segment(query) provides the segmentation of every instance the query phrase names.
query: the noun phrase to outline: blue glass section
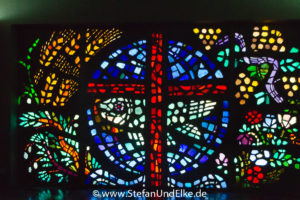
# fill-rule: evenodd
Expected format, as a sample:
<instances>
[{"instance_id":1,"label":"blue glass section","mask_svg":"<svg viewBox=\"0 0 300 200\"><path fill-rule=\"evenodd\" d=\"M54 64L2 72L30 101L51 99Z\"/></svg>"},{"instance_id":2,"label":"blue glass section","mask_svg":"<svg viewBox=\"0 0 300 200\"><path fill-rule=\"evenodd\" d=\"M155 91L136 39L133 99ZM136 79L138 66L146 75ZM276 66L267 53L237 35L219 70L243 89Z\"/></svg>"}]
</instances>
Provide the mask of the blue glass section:
<instances>
[{"instance_id":1,"label":"blue glass section","mask_svg":"<svg viewBox=\"0 0 300 200\"><path fill-rule=\"evenodd\" d=\"M219 79L224 78L221 70L216 68L215 64L205 55L199 51L193 51L193 48L180 42L169 41L169 47L168 56L169 64L172 64L167 69L171 68L176 63L175 65L180 64L182 69L185 69L181 71L178 67L177 72L173 69L171 70L167 70L169 80L177 80L182 81L189 80L206 79L211 80L217 78Z\"/></svg>"},{"instance_id":2,"label":"blue glass section","mask_svg":"<svg viewBox=\"0 0 300 200\"><path fill-rule=\"evenodd\" d=\"M140 171L144 171L144 166L140 165L139 165L135 168Z\"/></svg>"},{"instance_id":3,"label":"blue glass section","mask_svg":"<svg viewBox=\"0 0 300 200\"><path fill-rule=\"evenodd\" d=\"M205 155L200 159L200 163L205 163L208 159L209 158Z\"/></svg>"},{"instance_id":4,"label":"blue glass section","mask_svg":"<svg viewBox=\"0 0 300 200\"><path fill-rule=\"evenodd\" d=\"M229 108L229 102L227 101L223 101L223 107L225 108Z\"/></svg>"},{"instance_id":5,"label":"blue glass section","mask_svg":"<svg viewBox=\"0 0 300 200\"><path fill-rule=\"evenodd\" d=\"M194 157L197 152L195 149L191 148L188 153L188 155L191 155L189 156Z\"/></svg>"},{"instance_id":6,"label":"blue glass section","mask_svg":"<svg viewBox=\"0 0 300 200\"><path fill-rule=\"evenodd\" d=\"M194 168L191 167L189 167L185 169L187 170L185 171L190 171Z\"/></svg>"},{"instance_id":7,"label":"blue glass section","mask_svg":"<svg viewBox=\"0 0 300 200\"><path fill-rule=\"evenodd\" d=\"M221 71L219 70L218 69L215 73L216 78L223 78L223 75Z\"/></svg>"},{"instance_id":8,"label":"blue glass section","mask_svg":"<svg viewBox=\"0 0 300 200\"><path fill-rule=\"evenodd\" d=\"M178 163L177 162L174 166L176 167L174 168L181 169L182 166Z\"/></svg>"},{"instance_id":9,"label":"blue glass section","mask_svg":"<svg viewBox=\"0 0 300 200\"><path fill-rule=\"evenodd\" d=\"M198 72L198 77L201 78L207 75L208 74L208 70L204 69L199 69Z\"/></svg>"},{"instance_id":10,"label":"blue glass section","mask_svg":"<svg viewBox=\"0 0 300 200\"><path fill-rule=\"evenodd\" d=\"M185 80L189 80L189 76L186 74L184 74L179 80L181 81Z\"/></svg>"},{"instance_id":11,"label":"blue glass section","mask_svg":"<svg viewBox=\"0 0 300 200\"><path fill-rule=\"evenodd\" d=\"M213 131L215 126L214 125L210 123L208 127L208 130L212 132Z\"/></svg>"},{"instance_id":12,"label":"blue glass section","mask_svg":"<svg viewBox=\"0 0 300 200\"><path fill-rule=\"evenodd\" d=\"M140 40L142 41L135 42L113 52L108 56L108 60L101 63L99 68L94 72L93 77L95 79L127 79L144 80L145 72L143 72L146 66L146 40ZM137 67L143 69L138 73L133 74ZM131 67L128 67L130 63ZM123 75L126 74L126 76Z\"/></svg>"},{"instance_id":13,"label":"blue glass section","mask_svg":"<svg viewBox=\"0 0 300 200\"><path fill-rule=\"evenodd\" d=\"M189 62L190 66L192 66L196 63L197 59L193 57Z\"/></svg>"},{"instance_id":14,"label":"blue glass section","mask_svg":"<svg viewBox=\"0 0 300 200\"><path fill-rule=\"evenodd\" d=\"M101 74L101 71L100 70L96 70L93 75L93 79L98 79Z\"/></svg>"},{"instance_id":15,"label":"blue glass section","mask_svg":"<svg viewBox=\"0 0 300 200\"><path fill-rule=\"evenodd\" d=\"M183 144L181 144L179 149L180 150L178 151L183 153L187 150L188 146Z\"/></svg>"},{"instance_id":16,"label":"blue glass section","mask_svg":"<svg viewBox=\"0 0 300 200\"><path fill-rule=\"evenodd\" d=\"M95 136L94 139L97 144L100 144L101 142L100 138L97 136Z\"/></svg>"},{"instance_id":17,"label":"blue glass section","mask_svg":"<svg viewBox=\"0 0 300 200\"><path fill-rule=\"evenodd\" d=\"M226 129L222 128L220 128L221 133L225 133L224 134L226 133Z\"/></svg>"},{"instance_id":18,"label":"blue glass section","mask_svg":"<svg viewBox=\"0 0 300 200\"><path fill-rule=\"evenodd\" d=\"M128 155L125 155L124 158L124 160L128 160L132 158Z\"/></svg>"},{"instance_id":19,"label":"blue glass section","mask_svg":"<svg viewBox=\"0 0 300 200\"><path fill-rule=\"evenodd\" d=\"M116 146L115 148L114 146L112 149L111 147L111 152L115 153L117 150Z\"/></svg>"}]
</instances>

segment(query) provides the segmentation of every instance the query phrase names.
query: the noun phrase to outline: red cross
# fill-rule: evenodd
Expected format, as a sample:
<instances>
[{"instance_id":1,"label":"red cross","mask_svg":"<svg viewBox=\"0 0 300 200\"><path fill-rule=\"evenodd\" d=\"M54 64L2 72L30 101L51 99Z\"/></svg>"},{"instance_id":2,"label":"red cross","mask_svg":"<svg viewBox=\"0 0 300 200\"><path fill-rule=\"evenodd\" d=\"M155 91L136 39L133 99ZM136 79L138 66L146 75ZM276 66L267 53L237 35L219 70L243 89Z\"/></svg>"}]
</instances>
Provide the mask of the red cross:
<instances>
[{"instance_id":1,"label":"red cross","mask_svg":"<svg viewBox=\"0 0 300 200\"><path fill-rule=\"evenodd\" d=\"M163 123L162 112L163 104L162 106L163 98L163 79L164 75L162 49L162 34L152 34L151 53L151 60L150 64L151 70L150 74L151 79L150 84L150 101L148 104L151 113L150 137L150 141L152 148L150 151L150 180L151 186L159 187L162 186L162 143ZM167 96L198 96L211 93L212 94L223 94L227 90L227 86L223 85L219 85L207 84L203 85L185 84L177 86L167 85ZM124 94L145 95L145 85L141 84L120 84L122 83L114 84L108 84L88 83L88 93L98 93L105 94L109 93L114 94Z\"/></svg>"}]
</instances>

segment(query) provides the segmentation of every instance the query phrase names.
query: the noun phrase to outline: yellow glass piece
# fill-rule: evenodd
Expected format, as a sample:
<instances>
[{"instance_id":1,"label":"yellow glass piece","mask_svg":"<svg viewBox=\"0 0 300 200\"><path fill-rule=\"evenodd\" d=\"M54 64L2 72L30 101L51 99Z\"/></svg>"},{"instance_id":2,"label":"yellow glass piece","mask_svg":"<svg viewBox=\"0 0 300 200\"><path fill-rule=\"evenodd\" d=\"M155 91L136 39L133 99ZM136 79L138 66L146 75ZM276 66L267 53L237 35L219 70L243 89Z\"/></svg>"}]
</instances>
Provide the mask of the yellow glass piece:
<instances>
[{"instance_id":1,"label":"yellow glass piece","mask_svg":"<svg viewBox=\"0 0 300 200\"><path fill-rule=\"evenodd\" d=\"M219 27L216 31L217 34L220 34L221 33L221 29Z\"/></svg>"},{"instance_id":2,"label":"yellow glass piece","mask_svg":"<svg viewBox=\"0 0 300 200\"><path fill-rule=\"evenodd\" d=\"M289 97L293 97L294 93L291 91L289 91L288 94Z\"/></svg>"},{"instance_id":3,"label":"yellow glass piece","mask_svg":"<svg viewBox=\"0 0 300 200\"><path fill-rule=\"evenodd\" d=\"M51 79L49 75L46 79L47 83L51 84Z\"/></svg>"},{"instance_id":4,"label":"yellow glass piece","mask_svg":"<svg viewBox=\"0 0 300 200\"><path fill-rule=\"evenodd\" d=\"M211 28L209 29L208 30L209 34L214 34L214 30Z\"/></svg>"},{"instance_id":5,"label":"yellow glass piece","mask_svg":"<svg viewBox=\"0 0 300 200\"><path fill-rule=\"evenodd\" d=\"M246 77L244 80L245 84L248 85L250 84L251 80L249 77Z\"/></svg>"},{"instance_id":6,"label":"yellow glass piece","mask_svg":"<svg viewBox=\"0 0 300 200\"><path fill-rule=\"evenodd\" d=\"M293 85L292 88L295 92L296 91L298 90L298 86L297 85Z\"/></svg>"},{"instance_id":7,"label":"yellow glass piece","mask_svg":"<svg viewBox=\"0 0 300 200\"><path fill-rule=\"evenodd\" d=\"M52 97L52 93L47 93L47 98L48 98Z\"/></svg>"},{"instance_id":8,"label":"yellow glass piece","mask_svg":"<svg viewBox=\"0 0 300 200\"><path fill-rule=\"evenodd\" d=\"M218 39L217 35L213 35L212 37L215 41L216 40Z\"/></svg>"},{"instance_id":9,"label":"yellow glass piece","mask_svg":"<svg viewBox=\"0 0 300 200\"><path fill-rule=\"evenodd\" d=\"M239 79L237 79L235 83L237 86L241 84L243 82Z\"/></svg>"},{"instance_id":10,"label":"yellow glass piece","mask_svg":"<svg viewBox=\"0 0 300 200\"><path fill-rule=\"evenodd\" d=\"M203 33L202 35L201 33L199 36L199 39L203 39L204 37Z\"/></svg>"},{"instance_id":11,"label":"yellow glass piece","mask_svg":"<svg viewBox=\"0 0 300 200\"><path fill-rule=\"evenodd\" d=\"M264 45L260 43L258 46L258 49L263 49Z\"/></svg>"},{"instance_id":12,"label":"yellow glass piece","mask_svg":"<svg viewBox=\"0 0 300 200\"><path fill-rule=\"evenodd\" d=\"M281 36L281 32L280 31L276 31L276 36L280 36L279 37Z\"/></svg>"},{"instance_id":13,"label":"yellow glass piece","mask_svg":"<svg viewBox=\"0 0 300 200\"><path fill-rule=\"evenodd\" d=\"M243 99L241 100L240 101L240 105L243 105L247 102Z\"/></svg>"},{"instance_id":14,"label":"yellow glass piece","mask_svg":"<svg viewBox=\"0 0 300 200\"><path fill-rule=\"evenodd\" d=\"M267 26L263 26L262 29L264 31L268 31L269 29L269 27Z\"/></svg>"},{"instance_id":15,"label":"yellow glass piece","mask_svg":"<svg viewBox=\"0 0 300 200\"><path fill-rule=\"evenodd\" d=\"M270 44L272 44L276 41L275 40L274 38L270 38L269 41Z\"/></svg>"},{"instance_id":16,"label":"yellow glass piece","mask_svg":"<svg viewBox=\"0 0 300 200\"><path fill-rule=\"evenodd\" d=\"M272 138L274 136L270 133L268 133L267 136L268 138Z\"/></svg>"},{"instance_id":17,"label":"yellow glass piece","mask_svg":"<svg viewBox=\"0 0 300 200\"><path fill-rule=\"evenodd\" d=\"M285 84L284 87L285 91L286 90L290 89L290 85L289 84Z\"/></svg>"},{"instance_id":18,"label":"yellow glass piece","mask_svg":"<svg viewBox=\"0 0 300 200\"><path fill-rule=\"evenodd\" d=\"M74 46L75 44L75 39L74 37L71 41L71 46Z\"/></svg>"},{"instance_id":19,"label":"yellow glass piece","mask_svg":"<svg viewBox=\"0 0 300 200\"><path fill-rule=\"evenodd\" d=\"M251 86L250 86L247 88L248 92L253 92L254 90L255 89Z\"/></svg>"},{"instance_id":20,"label":"yellow glass piece","mask_svg":"<svg viewBox=\"0 0 300 200\"><path fill-rule=\"evenodd\" d=\"M257 87L258 85L258 81L253 81L252 84L252 86Z\"/></svg>"},{"instance_id":21,"label":"yellow glass piece","mask_svg":"<svg viewBox=\"0 0 300 200\"><path fill-rule=\"evenodd\" d=\"M290 81L291 83L295 83L296 82L296 78L294 77L290 77Z\"/></svg>"},{"instance_id":22,"label":"yellow glass piece","mask_svg":"<svg viewBox=\"0 0 300 200\"><path fill-rule=\"evenodd\" d=\"M205 39L206 38L208 41L210 39L210 35L206 35Z\"/></svg>"},{"instance_id":23,"label":"yellow glass piece","mask_svg":"<svg viewBox=\"0 0 300 200\"><path fill-rule=\"evenodd\" d=\"M206 45L205 48L206 50L210 50L211 48L211 46L210 45Z\"/></svg>"},{"instance_id":24,"label":"yellow glass piece","mask_svg":"<svg viewBox=\"0 0 300 200\"><path fill-rule=\"evenodd\" d=\"M268 32L262 32L261 35L263 37L267 37L268 36Z\"/></svg>"},{"instance_id":25,"label":"yellow glass piece","mask_svg":"<svg viewBox=\"0 0 300 200\"><path fill-rule=\"evenodd\" d=\"M46 91L41 90L41 95L44 97L46 93L44 92Z\"/></svg>"},{"instance_id":26,"label":"yellow glass piece","mask_svg":"<svg viewBox=\"0 0 300 200\"><path fill-rule=\"evenodd\" d=\"M197 34L200 32L198 28L194 28L193 31L196 35Z\"/></svg>"},{"instance_id":27,"label":"yellow glass piece","mask_svg":"<svg viewBox=\"0 0 300 200\"><path fill-rule=\"evenodd\" d=\"M278 46L276 45L275 44L272 48L273 51L277 51L278 50Z\"/></svg>"},{"instance_id":28,"label":"yellow glass piece","mask_svg":"<svg viewBox=\"0 0 300 200\"><path fill-rule=\"evenodd\" d=\"M208 45L206 45L205 48L207 51L211 49L212 48Z\"/></svg>"},{"instance_id":29,"label":"yellow glass piece","mask_svg":"<svg viewBox=\"0 0 300 200\"><path fill-rule=\"evenodd\" d=\"M46 56L48 56L50 52L49 51L47 48L45 52Z\"/></svg>"},{"instance_id":30,"label":"yellow glass piece","mask_svg":"<svg viewBox=\"0 0 300 200\"><path fill-rule=\"evenodd\" d=\"M87 52L89 52L91 48L91 44L90 43L87 47Z\"/></svg>"},{"instance_id":31,"label":"yellow glass piece","mask_svg":"<svg viewBox=\"0 0 300 200\"><path fill-rule=\"evenodd\" d=\"M242 96L246 99L249 99L249 94L246 93Z\"/></svg>"},{"instance_id":32,"label":"yellow glass piece","mask_svg":"<svg viewBox=\"0 0 300 200\"><path fill-rule=\"evenodd\" d=\"M253 36L256 37L257 37L261 34L258 32L253 32Z\"/></svg>"},{"instance_id":33,"label":"yellow glass piece","mask_svg":"<svg viewBox=\"0 0 300 200\"><path fill-rule=\"evenodd\" d=\"M78 64L80 61L80 59L78 55L75 59L75 64Z\"/></svg>"},{"instance_id":34,"label":"yellow glass piece","mask_svg":"<svg viewBox=\"0 0 300 200\"><path fill-rule=\"evenodd\" d=\"M68 46L65 48L65 52L68 53L69 53L70 49Z\"/></svg>"},{"instance_id":35,"label":"yellow glass piece","mask_svg":"<svg viewBox=\"0 0 300 200\"><path fill-rule=\"evenodd\" d=\"M59 38L57 41L59 44L62 43L63 43L63 38Z\"/></svg>"},{"instance_id":36,"label":"yellow glass piece","mask_svg":"<svg viewBox=\"0 0 300 200\"><path fill-rule=\"evenodd\" d=\"M277 38L277 42L278 44L282 44L283 42L283 38Z\"/></svg>"},{"instance_id":37,"label":"yellow glass piece","mask_svg":"<svg viewBox=\"0 0 300 200\"><path fill-rule=\"evenodd\" d=\"M71 50L69 53L69 55L74 55L75 54L75 50Z\"/></svg>"},{"instance_id":38,"label":"yellow glass piece","mask_svg":"<svg viewBox=\"0 0 300 200\"><path fill-rule=\"evenodd\" d=\"M239 76L240 78L244 78L246 75L244 73L240 73Z\"/></svg>"},{"instance_id":39,"label":"yellow glass piece","mask_svg":"<svg viewBox=\"0 0 300 200\"><path fill-rule=\"evenodd\" d=\"M273 30L275 29L271 30L271 34L275 34L275 30Z\"/></svg>"},{"instance_id":40,"label":"yellow glass piece","mask_svg":"<svg viewBox=\"0 0 300 200\"><path fill-rule=\"evenodd\" d=\"M263 43L266 43L267 41L267 39L263 38L262 38L259 40Z\"/></svg>"},{"instance_id":41,"label":"yellow glass piece","mask_svg":"<svg viewBox=\"0 0 300 200\"><path fill-rule=\"evenodd\" d=\"M240 86L240 90L241 92L245 92L246 91L246 87L244 86Z\"/></svg>"},{"instance_id":42,"label":"yellow glass piece","mask_svg":"<svg viewBox=\"0 0 300 200\"><path fill-rule=\"evenodd\" d=\"M279 51L281 52L285 52L285 46L282 46Z\"/></svg>"},{"instance_id":43,"label":"yellow glass piece","mask_svg":"<svg viewBox=\"0 0 300 200\"><path fill-rule=\"evenodd\" d=\"M285 75L283 78L282 76L282 81L285 82L287 82L288 79Z\"/></svg>"}]
</instances>

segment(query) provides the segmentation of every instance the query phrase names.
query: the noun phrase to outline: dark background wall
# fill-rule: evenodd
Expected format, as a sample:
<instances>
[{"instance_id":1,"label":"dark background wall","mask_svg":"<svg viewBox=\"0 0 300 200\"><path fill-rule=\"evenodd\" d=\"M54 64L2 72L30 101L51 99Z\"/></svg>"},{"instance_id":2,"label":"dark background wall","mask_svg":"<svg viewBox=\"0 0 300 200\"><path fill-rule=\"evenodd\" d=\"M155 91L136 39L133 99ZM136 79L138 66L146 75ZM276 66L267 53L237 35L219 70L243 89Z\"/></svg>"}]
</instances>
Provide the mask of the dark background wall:
<instances>
[{"instance_id":1,"label":"dark background wall","mask_svg":"<svg viewBox=\"0 0 300 200\"><path fill-rule=\"evenodd\" d=\"M272 21L279 21L300 20L300 0L218 0L220 1L212 0L150 0L146 1L140 0L131 1L123 0L109 0L105 1L85 0L78 1L70 0L0 0L0 83L1 87L0 128L0 151L1 155L0 168L0 182L5 186L13 184L15 174L13 166L14 160L14 138L17 137L14 133L15 119L14 110L15 104L14 100L15 94L14 94L16 82L15 75L16 60L14 56L14 38L11 31L11 25L16 24L104 24L145 23L183 23L237 21L265 22Z\"/></svg>"}]
</instances>

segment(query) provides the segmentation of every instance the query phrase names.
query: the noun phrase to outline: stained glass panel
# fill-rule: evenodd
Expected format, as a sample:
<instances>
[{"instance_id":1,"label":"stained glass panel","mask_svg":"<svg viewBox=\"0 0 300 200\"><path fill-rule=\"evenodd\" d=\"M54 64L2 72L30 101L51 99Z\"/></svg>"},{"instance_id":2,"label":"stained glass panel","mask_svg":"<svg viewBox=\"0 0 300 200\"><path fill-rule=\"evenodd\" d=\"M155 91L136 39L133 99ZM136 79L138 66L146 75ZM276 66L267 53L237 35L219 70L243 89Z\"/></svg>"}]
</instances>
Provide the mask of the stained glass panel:
<instances>
[{"instance_id":1,"label":"stained glass panel","mask_svg":"<svg viewBox=\"0 0 300 200\"><path fill-rule=\"evenodd\" d=\"M133 26L40 27L29 28L25 26L16 28L18 48L18 112L19 180L34 185L42 183L46 185L68 185L110 188L115 187L210 189L261 188L278 184L284 187L292 182L286 177L295 176L300 177L299 130L299 95L300 73L299 53L300 43L299 36L300 30L290 25L258 24L240 24L184 25L160 27Z\"/></svg>"}]
</instances>

